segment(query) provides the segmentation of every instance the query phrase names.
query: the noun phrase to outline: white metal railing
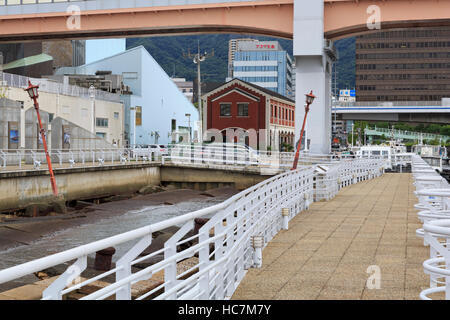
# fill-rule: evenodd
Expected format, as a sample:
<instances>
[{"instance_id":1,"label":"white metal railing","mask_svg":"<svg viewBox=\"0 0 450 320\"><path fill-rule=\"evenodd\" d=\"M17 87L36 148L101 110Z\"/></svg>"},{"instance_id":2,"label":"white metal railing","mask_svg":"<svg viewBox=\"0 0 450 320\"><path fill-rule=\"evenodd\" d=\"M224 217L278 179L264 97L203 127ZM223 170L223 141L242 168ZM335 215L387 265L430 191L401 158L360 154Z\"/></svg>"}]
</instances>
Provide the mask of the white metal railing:
<instances>
[{"instance_id":1,"label":"white metal railing","mask_svg":"<svg viewBox=\"0 0 450 320\"><path fill-rule=\"evenodd\" d=\"M406 137L410 139L419 139L421 138L425 140L437 140L441 139L444 142L450 140L450 136L443 135L431 133L417 132L405 130L392 129L384 128L379 128L376 127L372 128L365 128L364 131L367 135L383 134L390 137L393 133L394 138L404 138Z\"/></svg>"},{"instance_id":2,"label":"white metal railing","mask_svg":"<svg viewBox=\"0 0 450 320\"><path fill-rule=\"evenodd\" d=\"M18 88L23 88L28 87L28 83L29 79L34 85L39 85L39 90L43 92L72 96L87 99L91 99L91 94L87 88L66 84L61 83L47 79L37 78L32 78L19 75L2 72L0 75L0 86L2 86L2 83L7 86ZM95 92L95 100L103 100L107 101L120 103L120 95L96 89Z\"/></svg>"},{"instance_id":3,"label":"white metal railing","mask_svg":"<svg viewBox=\"0 0 450 320\"><path fill-rule=\"evenodd\" d=\"M427 222L424 225L424 234L425 240L430 246L430 258L423 263L425 273L430 275L430 288L424 290L420 293L420 297L425 300L432 300L428 295L435 293L445 293L445 299L450 301L450 223L450 219L440 219Z\"/></svg>"},{"instance_id":4,"label":"white metal railing","mask_svg":"<svg viewBox=\"0 0 450 320\"><path fill-rule=\"evenodd\" d=\"M103 149L55 149L49 150L49 154L52 161L53 166L57 167L66 164L70 164L70 167L87 166L99 166L107 164L131 164L139 162L150 162L161 161L161 154L150 149L146 149L138 153L126 148L107 148ZM25 168L25 165L35 165L38 161L39 165L33 168L37 171L41 165L46 165L47 162L45 153L43 149L16 149L14 150L0 150L0 171L7 171Z\"/></svg>"},{"instance_id":5,"label":"white metal railing","mask_svg":"<svg viewBox=\"0 0 450 320\"><path fill-rule=\"evenodd\" d=\"M450 240L450 184L444 179L428 164L419 155L414 155L412 159L412 172L416 189L415 193L419 201L414 207L421 210L418 214L419 219L423 224L423 228L416 229L416 235L424 239L424 245L430 247L430 258L423 262L424 272L430 276L430 288L423 290L420 294L420 299L429 300L431 294L445 293L444 298L450 301L450 253L448 244Z\"/></svg>"},{"instance_id":6,"label":"white metal railing","mask_svg":"<svg viewBox=\"0 0 450 320\"><path fill-rule=\"evenodd\" d=\"M148 298L163 299L227 299L231 296L244 276L248 268L262 266L262 250L279 230L287 228L289 220L305 209L314 201L314 166L301 166L298 170L285 172L264 181L238 194L219 204L118 235L0 271L0 283L4 283L53 266L76 260L68 269L43 292L43 299L62 299L66 294L111 274L117 275L115 282L84 297L81 299L104 299L115 295L115 299L132 299L132 286L137 282L151 278L155 273L164 270L164 282L156 287L134 298L139 300ZM132 242L132 248L119 259L113 269L87 280L73 284L86 268L88 255L112 246L117 246ZM348 182L350 184L377 176L382 173L382 162L375 160L365 160L355 159L345 164L337 171L352 177ZM152 235L156 232L172 226L182 226L165 244L163 248L144 256L139 256L152 242ZM132 266L159 254L163 254L165 259L136 272L132 273ZM198 262L187 270L177 274L177 263L198 256ZM195 218L212 217L195 234L194 230ZM181 249L180 245L190 242L190 246ZM369 167L365 173L361 171L368 163Z\"/></svg>"},{"instance_id":7,"label":"white metal railing","mask_svg":"<svg viewBox=\"0 0 450 320\"><path fill-rule=\"evenodd\" d=\"M339 107L375 107L373 106L380 107L392 107L399 106L397 107L420 106L431 106L429 107L438 106L442 106L442 101L394 101L390 102L374 101L369 101L349 102L345 102L335 101L332 106Z\"/></svg>"},{"instance_id":8,"label":"white metal railing","mask_svg":"<svg viewBox=\"0 0 450 320\"><path fill-rule=\"evenodd\" d=\"M162 163L172 163L184 165L189 164L200 166L222 166L224 165L257 167L264 168L276 168L282 171L292 168L295 152L264 151L251 149L241 145L214 143L209 145L189 145L185 144L169 145L168 154L162 157ZM354 159L354 156L344 155L340 156L334 155L318 155L301 152L298 163L300 165L310 165L319 163L324 164L337 164L340 160L347 159Z\"/></svg>"}]
</instances>

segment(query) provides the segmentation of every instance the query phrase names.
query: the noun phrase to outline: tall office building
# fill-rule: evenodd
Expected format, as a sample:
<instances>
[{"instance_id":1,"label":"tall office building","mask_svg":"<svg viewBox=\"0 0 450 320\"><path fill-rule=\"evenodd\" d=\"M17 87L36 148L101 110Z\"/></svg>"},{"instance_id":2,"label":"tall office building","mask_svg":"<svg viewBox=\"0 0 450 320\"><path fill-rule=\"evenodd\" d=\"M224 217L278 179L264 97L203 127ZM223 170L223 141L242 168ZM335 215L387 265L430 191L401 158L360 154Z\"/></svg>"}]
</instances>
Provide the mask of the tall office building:
<instances>
[{"instance_id":1,"label":"tall office building","mask_svg":"<svg viewBox=\"0 0 450 320\"><path fill-rule=\"evenodd\" d=\"M442 97L450 97L450 27L439 27L437 28L429 28L399 29L387 31L379 31L356 37L356 101L440 101Z\"/></svg>"},{"instance_id":2,"label":"tall office building","mask_svg":"<svg viewBox=\"0 0 450 320\"><path fill-rule=\"evenodd\" d=\"M259 41L256 39L246 38L244 39L233 39L229 40L228 64L228 77L227 81L232 79L233 77L233 73L234 69L233 65L234 61L235 53L239 48L239 44L242 42L255 42Z\"/></svg>"},{"instance_id":3,"label":"tall office building","mask_svg":"<svg viewBox=\"0 0 450 320\"><path fill-rule=\"evenodd\" d=\"M278 93L289 98L294 99L293 80L294 75L293 71L293 61L289 55L281 46L278 41L260 41L252 39L246 40L242 40L238 39L234 49L233 64L233 71L232 76Z\"/></svg>"},{"instance_id":4,"label":"tall office building","mask_svg":"<svg viewBox=\"0 0 450 320\"><path fill-rule=\"evenodd\" d=\"M72 66L75 67L83 65L86 63L86 40L72 40Z\"/></svg>"}]
</instances>

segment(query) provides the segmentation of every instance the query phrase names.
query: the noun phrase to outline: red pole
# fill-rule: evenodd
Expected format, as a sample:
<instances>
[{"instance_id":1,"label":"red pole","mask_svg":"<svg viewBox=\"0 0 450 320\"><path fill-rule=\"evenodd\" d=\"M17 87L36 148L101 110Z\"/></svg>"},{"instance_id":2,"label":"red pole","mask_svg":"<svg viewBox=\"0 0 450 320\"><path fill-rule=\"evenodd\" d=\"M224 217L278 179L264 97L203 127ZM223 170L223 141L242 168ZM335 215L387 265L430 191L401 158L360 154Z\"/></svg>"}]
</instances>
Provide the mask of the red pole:
<instances>
[{"instance_id":1,"label":"red pole","mask_svg":"<svg viewBox=\"0 0 450 320\"><path fill-rule=\"evenodd\" d=\"M56 182L52 168L51 160L48 152L44 129L43 129L39 111L39 105L35 96L33 99L36 112L37 112L37 116L40 130L41 137L43 142L45 152L49 171L50 172L50 176L53 193L55 197L58 196L58 192Z\"/></svg>"},{"instance_id":2,"label":"red pole","mask_svg":"<svg viewBox=\"0 0 450 320\"><path fill-rule=\"evenodd\" d=\"M300 140L299 140L295 156L293 166L291 170L296 170L297 168L298 161L299 157L299 152L301 148L305 125L306 123L307 115L309 111L309 104L307 104L307 106L305 108L305 114L301 131ZM307 143L306 141L305 143Z\"/></svg>"}]
</instances>

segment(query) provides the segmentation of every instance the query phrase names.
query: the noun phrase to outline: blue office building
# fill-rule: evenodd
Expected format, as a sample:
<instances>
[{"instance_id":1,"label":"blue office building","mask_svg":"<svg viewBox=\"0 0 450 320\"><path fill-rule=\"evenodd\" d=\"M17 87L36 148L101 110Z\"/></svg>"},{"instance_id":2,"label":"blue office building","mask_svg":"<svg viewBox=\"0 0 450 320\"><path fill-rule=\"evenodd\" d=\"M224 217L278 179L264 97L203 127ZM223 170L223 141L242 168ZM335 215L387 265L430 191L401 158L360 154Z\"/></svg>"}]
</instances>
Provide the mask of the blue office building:
<instances>
[{"instance_id":1,"label":"blue office building","mask_svg":"<svg viewBox=\"0 0 450 320\"><path fill-rule=\"evenodd\" d=\"M247 39L235 40L235 47L233 47L233 52L230 56L233 60L232 64L233 66L231 77L240 79L262 87L278 93L291 99L295 98L293 87L295 74L293 71L293 63L291 58L287 52L282 48L278 41L260 41Z\"/></svg>"}]
</instances>

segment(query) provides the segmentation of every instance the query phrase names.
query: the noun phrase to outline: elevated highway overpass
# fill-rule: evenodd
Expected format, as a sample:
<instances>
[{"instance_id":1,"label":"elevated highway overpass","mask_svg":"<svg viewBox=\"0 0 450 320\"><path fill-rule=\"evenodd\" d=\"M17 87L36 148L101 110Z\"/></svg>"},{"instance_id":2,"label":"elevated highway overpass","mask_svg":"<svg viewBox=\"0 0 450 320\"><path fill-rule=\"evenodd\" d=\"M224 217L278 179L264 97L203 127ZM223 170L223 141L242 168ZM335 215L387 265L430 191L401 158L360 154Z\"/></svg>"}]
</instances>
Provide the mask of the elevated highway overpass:
<instances>
[{"instance_id":1,"label":"elevated highway overpass","mask_svg":"<svg viewBox=\"0 0 450 320\"><path fill-rule=\"evenodd\" d=\"M424 102L420 101L416 102L367 102L345 103L338 103L332 107L332 112L337 114L337 118L343 120L385 121L398 122L427 123L446 124L450 124L450 103L444 99L442 102Z\"/></svg>"},{"instance_id":2,"label":"elevated highway overpass","mask_svg":"<svg viewBox=\"0 0 450 320\"><path fill-rule=\"evenodd\" d=\"M293 39L295 22L307 16L316 17L306 0L158 0L77 0L0 0L0 42L13 41L78 38L86 39L100 37L200 33L234 32L260 34ZM450 25L450 2L435 0L373 0L323 0L323 31L326 39L336 39L359 33L371 31L367 28L368 18L377 13L368 8L376 4L381 10L380 21L382 29L406 27ZM69 28L68 19L77 14L81 19L81 25ZM298 6L298 10L294 11L294 4Z\"/></svg>"}]
</instances>

